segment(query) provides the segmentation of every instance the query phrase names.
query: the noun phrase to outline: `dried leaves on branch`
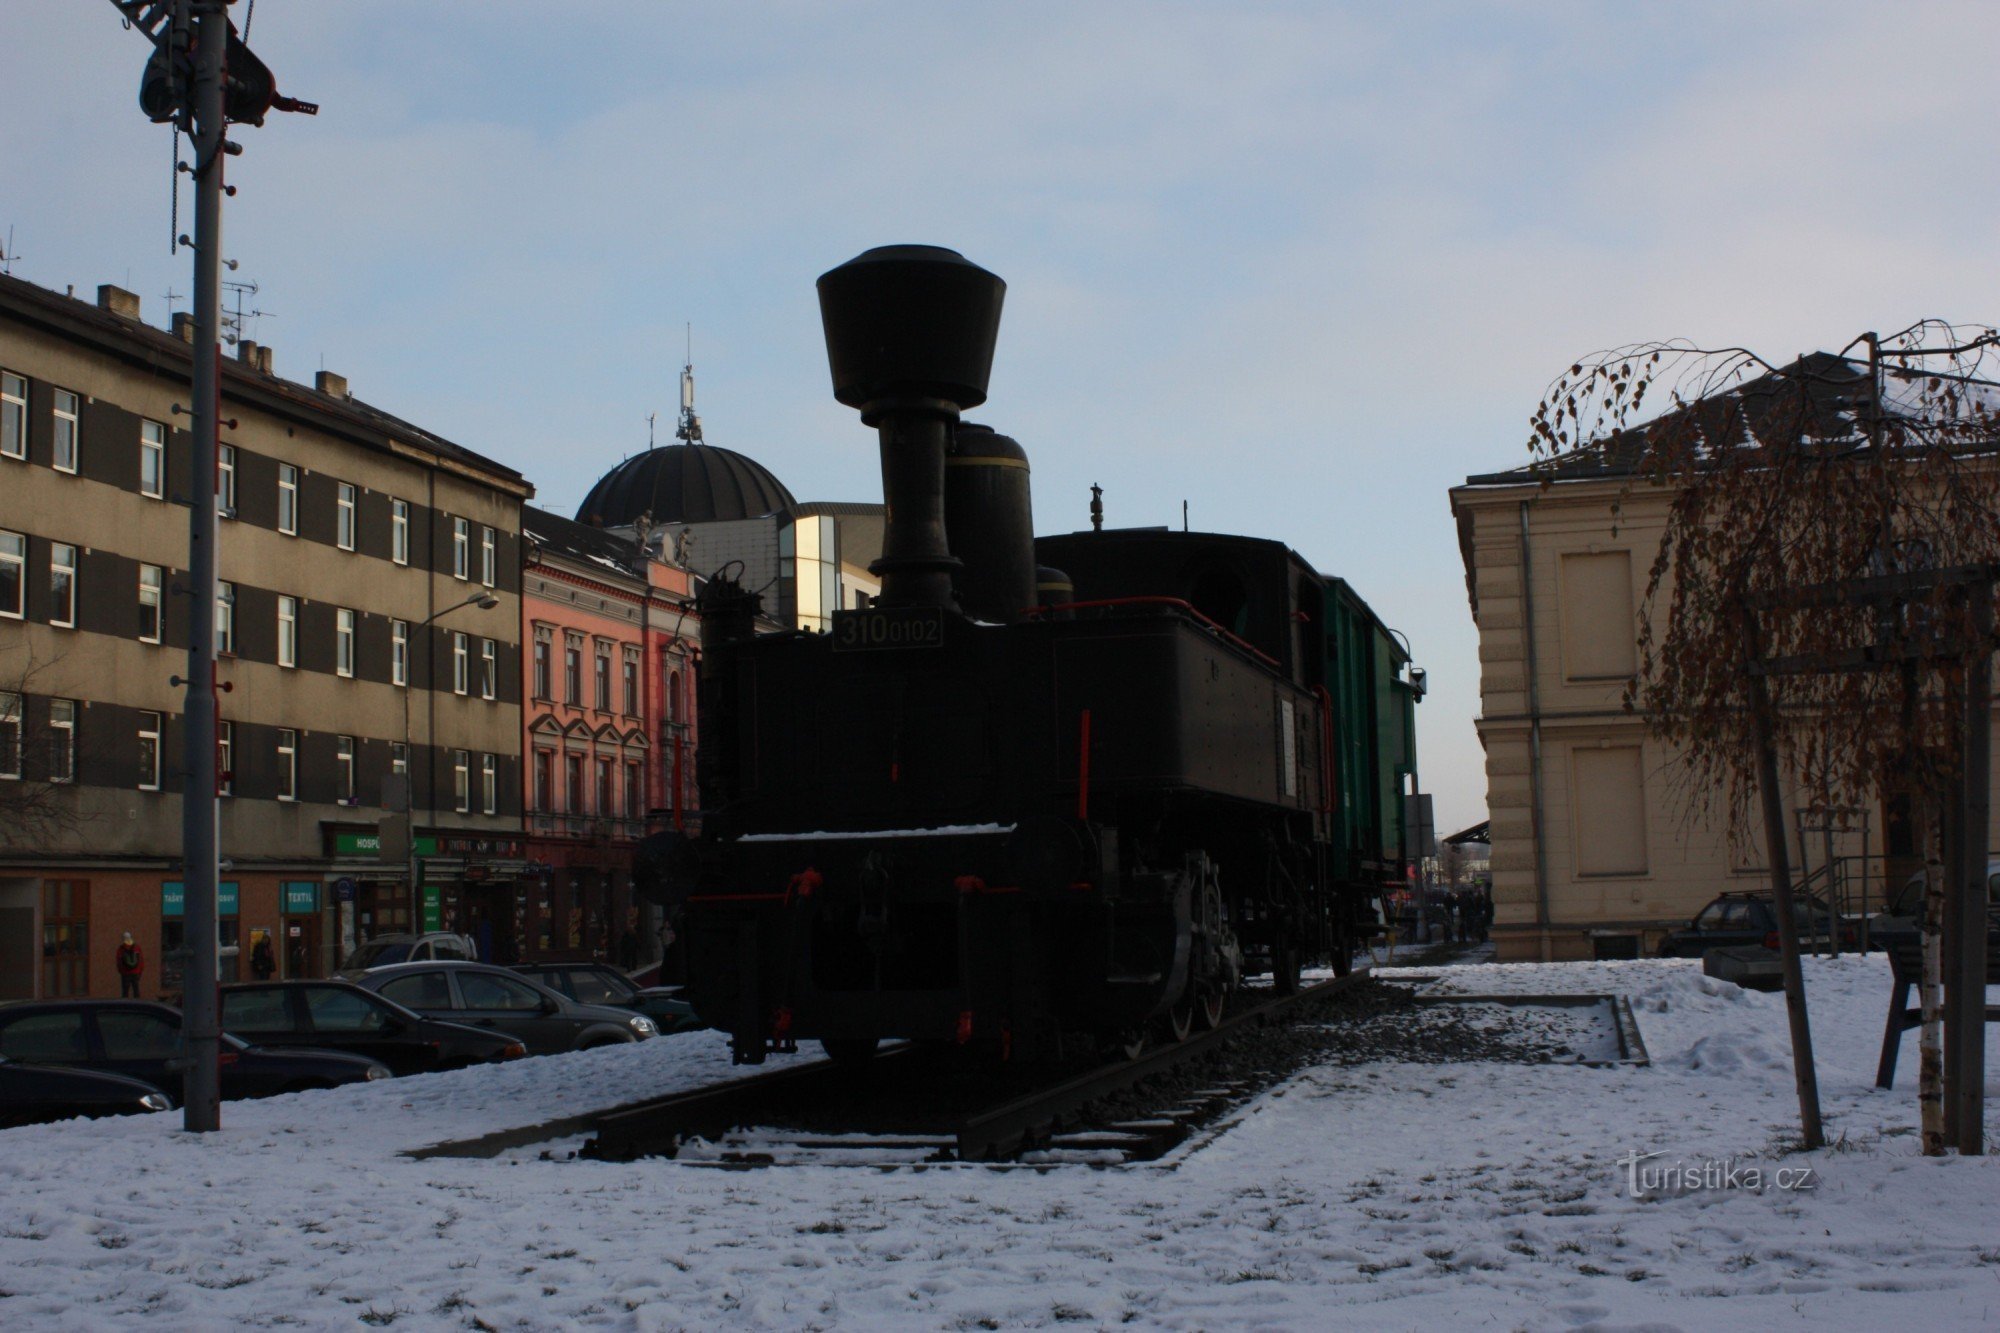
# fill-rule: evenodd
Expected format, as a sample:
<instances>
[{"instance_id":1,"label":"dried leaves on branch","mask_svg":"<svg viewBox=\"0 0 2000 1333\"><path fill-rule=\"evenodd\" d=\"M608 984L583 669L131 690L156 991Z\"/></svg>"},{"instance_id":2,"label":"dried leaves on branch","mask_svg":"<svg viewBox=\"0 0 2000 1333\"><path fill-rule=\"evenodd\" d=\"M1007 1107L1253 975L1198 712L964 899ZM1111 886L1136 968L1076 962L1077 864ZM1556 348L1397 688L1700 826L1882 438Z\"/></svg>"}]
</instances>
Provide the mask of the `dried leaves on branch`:
<instances>
[{"instance_id":1,"label":"dried leaves on branch","mask_svg":"<svg viewBox=\"0 0 2000 1333\"><path fill-rule=\"evenodd\" d=\"M1743 348L1706 349L1678 341L1619 348L1577 363L1551 385L1533 417L1530 446L1546 479L1596 476L1626 479L1619 504L1641 487L1660 487L1669 502L1664 537L1650 569L1639 630L1638 669L1625 700L1684 756L1692 816L1721 815L1740 832L1755 801L1755 763L1747 713L1745 607L1756 595L1871 576L2000 561L2000 374L1994 329L1927 321L1882 339L1866 334L1837 354L1817 353L1779 364ZM1769 680L1784 752L1806 802L1823 808L1861 803L1914 755L1947 755L1956 721L1942 704L1940 686L1965 649L1966 613L1962 593L1939 589L1900 610L1860 607L1759 610L1754 622L1766 659L1871 650L1893 658L1917 654L1916 668L1773 676Z\"/></svg>"}]
</instances>

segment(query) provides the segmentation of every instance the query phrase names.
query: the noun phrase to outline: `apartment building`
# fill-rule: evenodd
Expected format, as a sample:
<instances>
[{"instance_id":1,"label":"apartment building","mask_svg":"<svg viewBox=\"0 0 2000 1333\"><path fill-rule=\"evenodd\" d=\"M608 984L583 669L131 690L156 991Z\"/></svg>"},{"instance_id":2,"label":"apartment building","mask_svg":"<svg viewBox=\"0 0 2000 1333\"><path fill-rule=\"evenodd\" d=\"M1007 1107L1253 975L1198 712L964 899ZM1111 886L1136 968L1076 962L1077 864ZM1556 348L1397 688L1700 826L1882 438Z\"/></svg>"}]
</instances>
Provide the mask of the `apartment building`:
<instances>
[{"instance_id":1,"label":"apartment building","mask_svg":"<svg viewBox=\"0 0 2000 1333\"><path fill-rule=\"evenodd\" d=\"M282 975L315 975L369 934L454 922L451 887L521 875L520 508L533 491L517 472L356 399L342 376L320 371L311 387L275 375L271 349L245 341L223 367L223 439L218 459L221 850L224 977L243 969L259 933L271 936ZM145 325L136 295L102 286L95 304L0 276L0 996L117 993L112 952L128 930L146 953L145 995L179 989L182 694L190 621L180 585L187 560L191 441L184 427L193 349L191 319L177 315L172 332ZM407 780L410 839L385 838L385 802L402 805L394 775Z\"/></svg>"}]
</instances>

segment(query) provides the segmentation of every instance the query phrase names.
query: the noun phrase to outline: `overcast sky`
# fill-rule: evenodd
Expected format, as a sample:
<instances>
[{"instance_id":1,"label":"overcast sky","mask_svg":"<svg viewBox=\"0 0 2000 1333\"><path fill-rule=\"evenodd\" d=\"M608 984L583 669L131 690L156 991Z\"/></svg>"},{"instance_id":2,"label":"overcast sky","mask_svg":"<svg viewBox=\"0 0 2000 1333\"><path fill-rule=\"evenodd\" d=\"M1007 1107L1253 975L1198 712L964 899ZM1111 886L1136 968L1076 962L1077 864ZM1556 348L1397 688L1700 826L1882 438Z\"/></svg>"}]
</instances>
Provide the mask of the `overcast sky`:
<instances>
[{"instance_id":1,"label":"overcast sky","mask_svg":"<svg viewBox=\"0 0 2000 1333\"><path fill-rule=\"evenodd\" d=\"M321 365L349 376L355 395L525 472L548 508L571 513L596 475L646 443L648 412L670 439L688 322L708 439L763 461L802 499L878 499L873 437L831 399L812 281L874 244L923 241L957 248L1010 283L989 404L975 414L1030 450L1039 531L1083 527L1093 480L1113 525L1178 524L1279 538L1355 586L1411 642L1433 685L1419 716L1423 776L1446 832L1485 816L1476 649L1446 492L1463 477L1525 460L1526 421L1544 384L1583 351L1674 335L1788 355L1929 316L1998 318L1991 90L2000 7L1988 4L1570 4L612 3L260 0L249 36L285 90L324 109L241 130L225 233L280 375L307 382ZM169 135L135 108L145 44L100 0L10 0L0 86L0 237L13 228L14 274L53 288L129 285L157 324L190 284L190 256L169 257Z\"/></svg>"}]
</instances>

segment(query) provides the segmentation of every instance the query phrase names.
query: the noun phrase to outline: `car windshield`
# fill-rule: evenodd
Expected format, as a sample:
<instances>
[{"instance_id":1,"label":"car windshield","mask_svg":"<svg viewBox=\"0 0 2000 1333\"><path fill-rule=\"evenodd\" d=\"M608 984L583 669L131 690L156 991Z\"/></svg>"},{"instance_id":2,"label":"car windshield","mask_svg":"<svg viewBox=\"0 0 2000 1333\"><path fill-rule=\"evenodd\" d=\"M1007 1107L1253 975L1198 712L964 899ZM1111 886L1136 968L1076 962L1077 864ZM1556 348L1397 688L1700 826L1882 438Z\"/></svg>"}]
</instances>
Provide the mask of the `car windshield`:
<instances>
[{"instance_id":1,"label":"car windshield","mask_svg":"<svg viewBox=\"0 0 2000 1333\"><path fill-rule=\"evenodd\" d=\"M348 967L356 969L363 969L408 961L412 947L411 942L403 940L376 940L363 945L349 958Z\"/></svg>"}]
</instances>

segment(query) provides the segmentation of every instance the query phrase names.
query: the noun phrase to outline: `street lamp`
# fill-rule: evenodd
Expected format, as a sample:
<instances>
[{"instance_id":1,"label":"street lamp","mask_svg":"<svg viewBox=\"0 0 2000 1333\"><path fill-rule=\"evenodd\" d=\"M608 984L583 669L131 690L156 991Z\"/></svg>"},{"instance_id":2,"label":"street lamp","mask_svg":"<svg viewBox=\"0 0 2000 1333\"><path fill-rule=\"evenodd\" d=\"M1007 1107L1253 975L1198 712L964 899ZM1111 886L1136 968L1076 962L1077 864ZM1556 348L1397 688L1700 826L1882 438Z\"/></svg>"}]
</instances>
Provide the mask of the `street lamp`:
<instances>
[{"instance_id":1,"label":"street lamp","mask_svg":"<svg viewBox=\"0 0 2000 1333\"><path fill-rule=\"evenodd\" d=\"M421 896L415 825L414 753L410 701L417 634L445 615L469 606L488 611L499 605L499 599L491 590L483 590L436 612L417 624L406 647L406 667L403 693L405 784L405 812L407 824L407 867L411 912L411 934L421 933ZM427 740L434 742L435 654L427 654L426 690L432 697L432 724L427 731ZM434 785L435 767L434 760L427 773L428 782Z\"/></svg>"}]
</instances>

